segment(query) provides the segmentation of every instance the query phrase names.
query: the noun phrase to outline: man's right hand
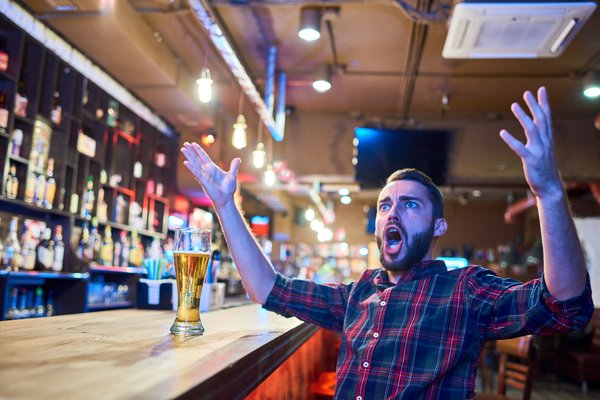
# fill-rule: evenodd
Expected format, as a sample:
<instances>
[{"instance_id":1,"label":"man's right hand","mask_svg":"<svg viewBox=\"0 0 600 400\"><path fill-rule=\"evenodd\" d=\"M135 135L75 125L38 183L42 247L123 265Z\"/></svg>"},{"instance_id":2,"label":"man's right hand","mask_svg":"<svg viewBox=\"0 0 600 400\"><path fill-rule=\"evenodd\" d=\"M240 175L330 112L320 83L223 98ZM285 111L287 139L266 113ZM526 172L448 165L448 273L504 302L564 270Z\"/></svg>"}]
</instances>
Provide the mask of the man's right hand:
<instances>
[{"instance_id":1,"label":"man's right hand","mask_svg":"<svg viewBox=\"0 0 600 400\"><path fill-rule=\"evenodd\" d=\"M237 187L237 176L238 170L241 160L238 158L232 159L229 171L224 171L215 164L204 150L196 143L191 143L185 142L181 151L188 161L184 161L184 165L189 169L205 190L216 208L223 206L229 201L233 201L233 196Z\"/></svg>"}]
</instances>

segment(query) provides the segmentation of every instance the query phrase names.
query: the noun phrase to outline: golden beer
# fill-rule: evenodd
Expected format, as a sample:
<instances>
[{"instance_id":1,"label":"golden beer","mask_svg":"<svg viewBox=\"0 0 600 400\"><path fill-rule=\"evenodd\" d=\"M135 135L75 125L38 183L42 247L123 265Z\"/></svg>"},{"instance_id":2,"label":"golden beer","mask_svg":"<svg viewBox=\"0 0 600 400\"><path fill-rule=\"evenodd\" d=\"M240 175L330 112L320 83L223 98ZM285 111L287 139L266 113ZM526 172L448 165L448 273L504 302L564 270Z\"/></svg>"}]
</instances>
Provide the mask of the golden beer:
<instances>
[{"instance_id":1,"label":"golden beer","mask_svg":"<svg viewBox=\"0 0 600 400\"><path fill-rule=\"evenodd\" d=\"M193 251L174 251L174 259L178 292L178 308L175 321L170 331L175 334L202 334L204 331L200 318L199 311L200 301L204 280L206 274L210 256L209 252Z\"/></svg>"}]
</instances>

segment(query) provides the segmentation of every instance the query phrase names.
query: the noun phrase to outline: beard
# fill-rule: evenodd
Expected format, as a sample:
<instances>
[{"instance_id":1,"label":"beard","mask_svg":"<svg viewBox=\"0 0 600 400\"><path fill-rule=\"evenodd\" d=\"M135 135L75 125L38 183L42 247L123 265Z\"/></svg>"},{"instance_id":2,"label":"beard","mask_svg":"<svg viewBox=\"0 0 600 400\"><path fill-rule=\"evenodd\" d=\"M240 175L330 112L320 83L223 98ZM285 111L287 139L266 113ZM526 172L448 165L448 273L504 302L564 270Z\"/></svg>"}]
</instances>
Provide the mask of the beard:
<instances>
[{"instance_id":1,"label":"beard","mask_svg":"<svg viewBox=\"0 0 600 400\"><path fill-rule=\"evenodd\" d=\"M380 251L380 263L384 269L396 272L406 271L413 265L421 261L427 253L434 237L434 220L426 231L415 233L409 242L405 229L401 226L398 227L401 230L406 241L403 245L406 247L405 254L400 259L397 254L389 263L384 256L383 241L381 237L376 238L377 244Z\"/></svg>"}]
</instances>

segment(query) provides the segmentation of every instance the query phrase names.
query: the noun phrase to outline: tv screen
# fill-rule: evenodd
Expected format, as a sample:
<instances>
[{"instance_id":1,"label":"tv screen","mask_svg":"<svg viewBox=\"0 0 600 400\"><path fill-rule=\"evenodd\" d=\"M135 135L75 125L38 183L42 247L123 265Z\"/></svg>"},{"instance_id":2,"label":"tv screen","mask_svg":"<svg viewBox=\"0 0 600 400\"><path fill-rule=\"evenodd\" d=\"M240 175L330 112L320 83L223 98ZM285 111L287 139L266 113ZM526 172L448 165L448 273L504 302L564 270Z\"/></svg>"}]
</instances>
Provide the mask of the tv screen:
<instances>
[{"instance_id":1,"label":"tv screen","mask_svg":"<svg viewBox=\"0 0 600 400\"><path fill-rule=\"evenodd\" d=\"M355 168L355 177L362 188L371 188L382 187L387 177L396 170L404 168L416 168L427 174L438 185L443 185L446 181L451 140L451 132L442 130L392 130L360 127L355 129L355 136L358 141L357 148L357 164Z\"/></svg>"}]
</instances>

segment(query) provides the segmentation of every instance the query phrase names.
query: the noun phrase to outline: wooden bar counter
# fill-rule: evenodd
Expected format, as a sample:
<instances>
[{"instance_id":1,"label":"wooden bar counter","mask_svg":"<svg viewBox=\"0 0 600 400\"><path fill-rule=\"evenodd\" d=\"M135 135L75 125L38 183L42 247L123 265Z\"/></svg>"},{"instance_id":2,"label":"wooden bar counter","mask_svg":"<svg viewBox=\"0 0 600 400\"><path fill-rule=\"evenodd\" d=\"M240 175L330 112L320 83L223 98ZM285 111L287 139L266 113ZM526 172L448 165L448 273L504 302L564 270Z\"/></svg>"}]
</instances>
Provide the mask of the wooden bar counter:
<instances>
[{"instance_id":1,"label":"wooden bar counter","mask_svg":"<svg viewBox=\"0 0 600 400\"><path fill-rule=\"evenodd\" d=\"M182 337L172 335L168 332L175 315L173 311L133 310L107 311L28 320L0 322L0 399L161 399L184 398L207 399L242 399L317 331L316 327L293 318L287 319L262 309L257 305L251 304L227 309L202 313L202 320L206 331L203 336Z\"/></svg>"}]
</instances>

